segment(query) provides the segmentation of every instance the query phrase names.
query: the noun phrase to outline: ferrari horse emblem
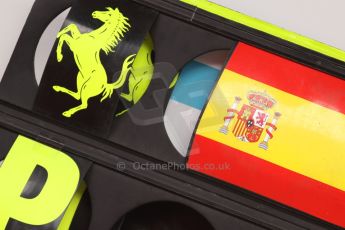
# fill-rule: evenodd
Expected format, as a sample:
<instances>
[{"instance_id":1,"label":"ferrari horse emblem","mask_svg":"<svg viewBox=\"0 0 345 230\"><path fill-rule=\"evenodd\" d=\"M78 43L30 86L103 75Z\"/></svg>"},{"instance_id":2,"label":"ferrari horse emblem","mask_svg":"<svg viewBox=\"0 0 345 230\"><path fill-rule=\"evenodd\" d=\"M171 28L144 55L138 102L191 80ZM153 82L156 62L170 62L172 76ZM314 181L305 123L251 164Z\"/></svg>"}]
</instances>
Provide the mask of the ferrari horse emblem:
<instances>
[{"instance_id":1,"label":"ferrari horse emblem","mask_svg":"<svg viewBox=\"0 0 345 230\"><path fill-rule=\"evenodd\" d=\"M59 41L56 53L58 62L63 61L62 46L66 43L74 55L75 62L79 70L76 80L77 91L75 92L64 87L55 85L53 88L56 92L64 93L74 98L75 100L80 101L80 105L65 111L62 115L69 118L77 112L88 108L88 99L102 95L101 102L112 96L114 90L121 88L126 81L127 77L131 72L133 63L136 56L135 54L128 56L123 63L121 72L119 75L118 80L112 83L108 83L108 79L106 71L101 61L101 50L107 55L115 49L130 29L129 19L122 14L118 8L109 7L104 11L96 11L92 13L92 17L101 21L103 25L97 29L88 33L81 34L76 24L71 24L59 32L58 37Z\"/></svg>"}]
</instances>

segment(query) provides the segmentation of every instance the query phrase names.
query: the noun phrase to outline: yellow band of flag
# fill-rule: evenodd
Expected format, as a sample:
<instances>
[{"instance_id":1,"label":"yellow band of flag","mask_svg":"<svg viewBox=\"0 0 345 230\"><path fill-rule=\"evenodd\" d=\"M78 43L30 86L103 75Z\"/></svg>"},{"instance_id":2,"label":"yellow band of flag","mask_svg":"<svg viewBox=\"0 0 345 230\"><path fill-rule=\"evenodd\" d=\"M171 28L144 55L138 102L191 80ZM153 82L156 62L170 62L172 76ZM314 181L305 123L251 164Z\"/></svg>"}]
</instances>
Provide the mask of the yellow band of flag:
<instances>
[{"instance_id":1,"label":"yellow band of flag","mask_svg":"<svg viewBox=\"0 0 345 230\"><path fill-rule=\"evenodd\" d=\"M345 191L345 170L343 170L345 163L345 139L344 135L345 121L345 115L267 85L228 70L225 70L213 94L205 111L197 132L197 134L250 154L257 157L295 172L301 174L339 189ZM244 142L238 139L233 135L232 130L236 123L236 119L232 120L229 129L229 134L225 135L219 132L219 128L223 124L228 108L230 108L236 97L241 97L241 101L237 109L240 110L243 105L249 105L247 93L252 91L264 92L273 97L278 103L272 108L266 111L270 114L268 122L271 122L275 112L281 113L273 139L269 143L269 148L267 151L258 147L259 143L264 139L266 132L262 134L259 142L253 143Z\"/></svg>"}]
</instances>

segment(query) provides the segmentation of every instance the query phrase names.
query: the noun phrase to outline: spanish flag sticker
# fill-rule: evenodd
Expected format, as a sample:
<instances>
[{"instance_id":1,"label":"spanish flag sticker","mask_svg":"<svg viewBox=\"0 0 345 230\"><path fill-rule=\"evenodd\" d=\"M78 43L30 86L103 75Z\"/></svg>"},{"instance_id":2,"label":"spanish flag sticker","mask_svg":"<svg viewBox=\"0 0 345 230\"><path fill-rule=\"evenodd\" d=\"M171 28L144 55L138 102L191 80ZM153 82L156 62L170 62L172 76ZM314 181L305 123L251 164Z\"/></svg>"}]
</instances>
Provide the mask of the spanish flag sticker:
<instances>
[{"instance_id":1,"label":"spanish flag sticker","mask_svg":"<svg viewBox=\"0 0 345 230\"><path fill-rule=\"evenodd\" d=\"M188 164L191 169L195 170L238 186L274 200L334 224L345 227L345 220L344 216L345 204L345 81L245 44L240 43L228 63L212 95L199 123L191 149ZM229 167L222 167L225 163Z\"/></svg>"}]
</instances>

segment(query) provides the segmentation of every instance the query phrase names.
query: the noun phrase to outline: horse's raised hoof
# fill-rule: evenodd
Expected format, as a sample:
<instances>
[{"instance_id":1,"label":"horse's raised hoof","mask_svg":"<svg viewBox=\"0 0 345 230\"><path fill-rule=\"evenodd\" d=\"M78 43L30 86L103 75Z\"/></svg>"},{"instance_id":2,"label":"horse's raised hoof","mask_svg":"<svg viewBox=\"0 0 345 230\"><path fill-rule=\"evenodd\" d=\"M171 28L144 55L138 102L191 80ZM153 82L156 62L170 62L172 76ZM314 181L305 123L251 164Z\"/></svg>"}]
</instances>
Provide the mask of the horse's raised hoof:
<instances>
[{"instance_id":1,"label":"horse's raised hoof","mask_svg":"<svg viewBox=\"0 0 345 230\"><path fill-rule=\"evenodd\" d=\"M65 117L70 118L72 115L72 113L68 111L64 112L62 115Z\"/></svg>"},{"instance_id":2,"label":"horse's raised hoof","mask_svg":"<svg viewBox=\"0 0 345 230\"><path fill-rule=\"evenodd\" d=\"M57 61L60 62L63 60L63 55L61 53L57 53Z\"/></svg>"},{"instance_id":3,"label":"horse's raised hoof","mask_svg":"<svg viewBox=\"0 0 345 230\"><path fill-rule=\"evenodd\" d=\"M62 87L58 86L53 86L53 89L57 92L61 92Z\"/></svg>"}]
</instances>

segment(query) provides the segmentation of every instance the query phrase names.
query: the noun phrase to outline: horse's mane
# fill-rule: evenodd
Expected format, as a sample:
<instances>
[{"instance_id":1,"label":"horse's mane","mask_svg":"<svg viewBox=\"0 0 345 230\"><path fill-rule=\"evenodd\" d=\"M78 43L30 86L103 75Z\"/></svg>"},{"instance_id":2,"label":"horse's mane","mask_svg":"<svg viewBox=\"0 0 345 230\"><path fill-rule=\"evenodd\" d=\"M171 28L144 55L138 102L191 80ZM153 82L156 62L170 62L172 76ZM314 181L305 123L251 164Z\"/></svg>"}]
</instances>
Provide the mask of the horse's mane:
<instances>
[{"instance_id":1,"label":"horse's mane","mask_svg":"<svg viewBox=\"0 0 345 230\"><path fill-rule=\"evenodd\" d=\"M113 52L113 50L118 44L122 39L124 37L124 33L128 31L131 26L130 25L128 22L130 20L126 17L124 17L122 13L119 13L119 17L112 23L117 24L114 26L113 33L112 31L111 35L104 45L103 45L101 49L107 54L110 52Z\"/></svg>"}]
</instances>

